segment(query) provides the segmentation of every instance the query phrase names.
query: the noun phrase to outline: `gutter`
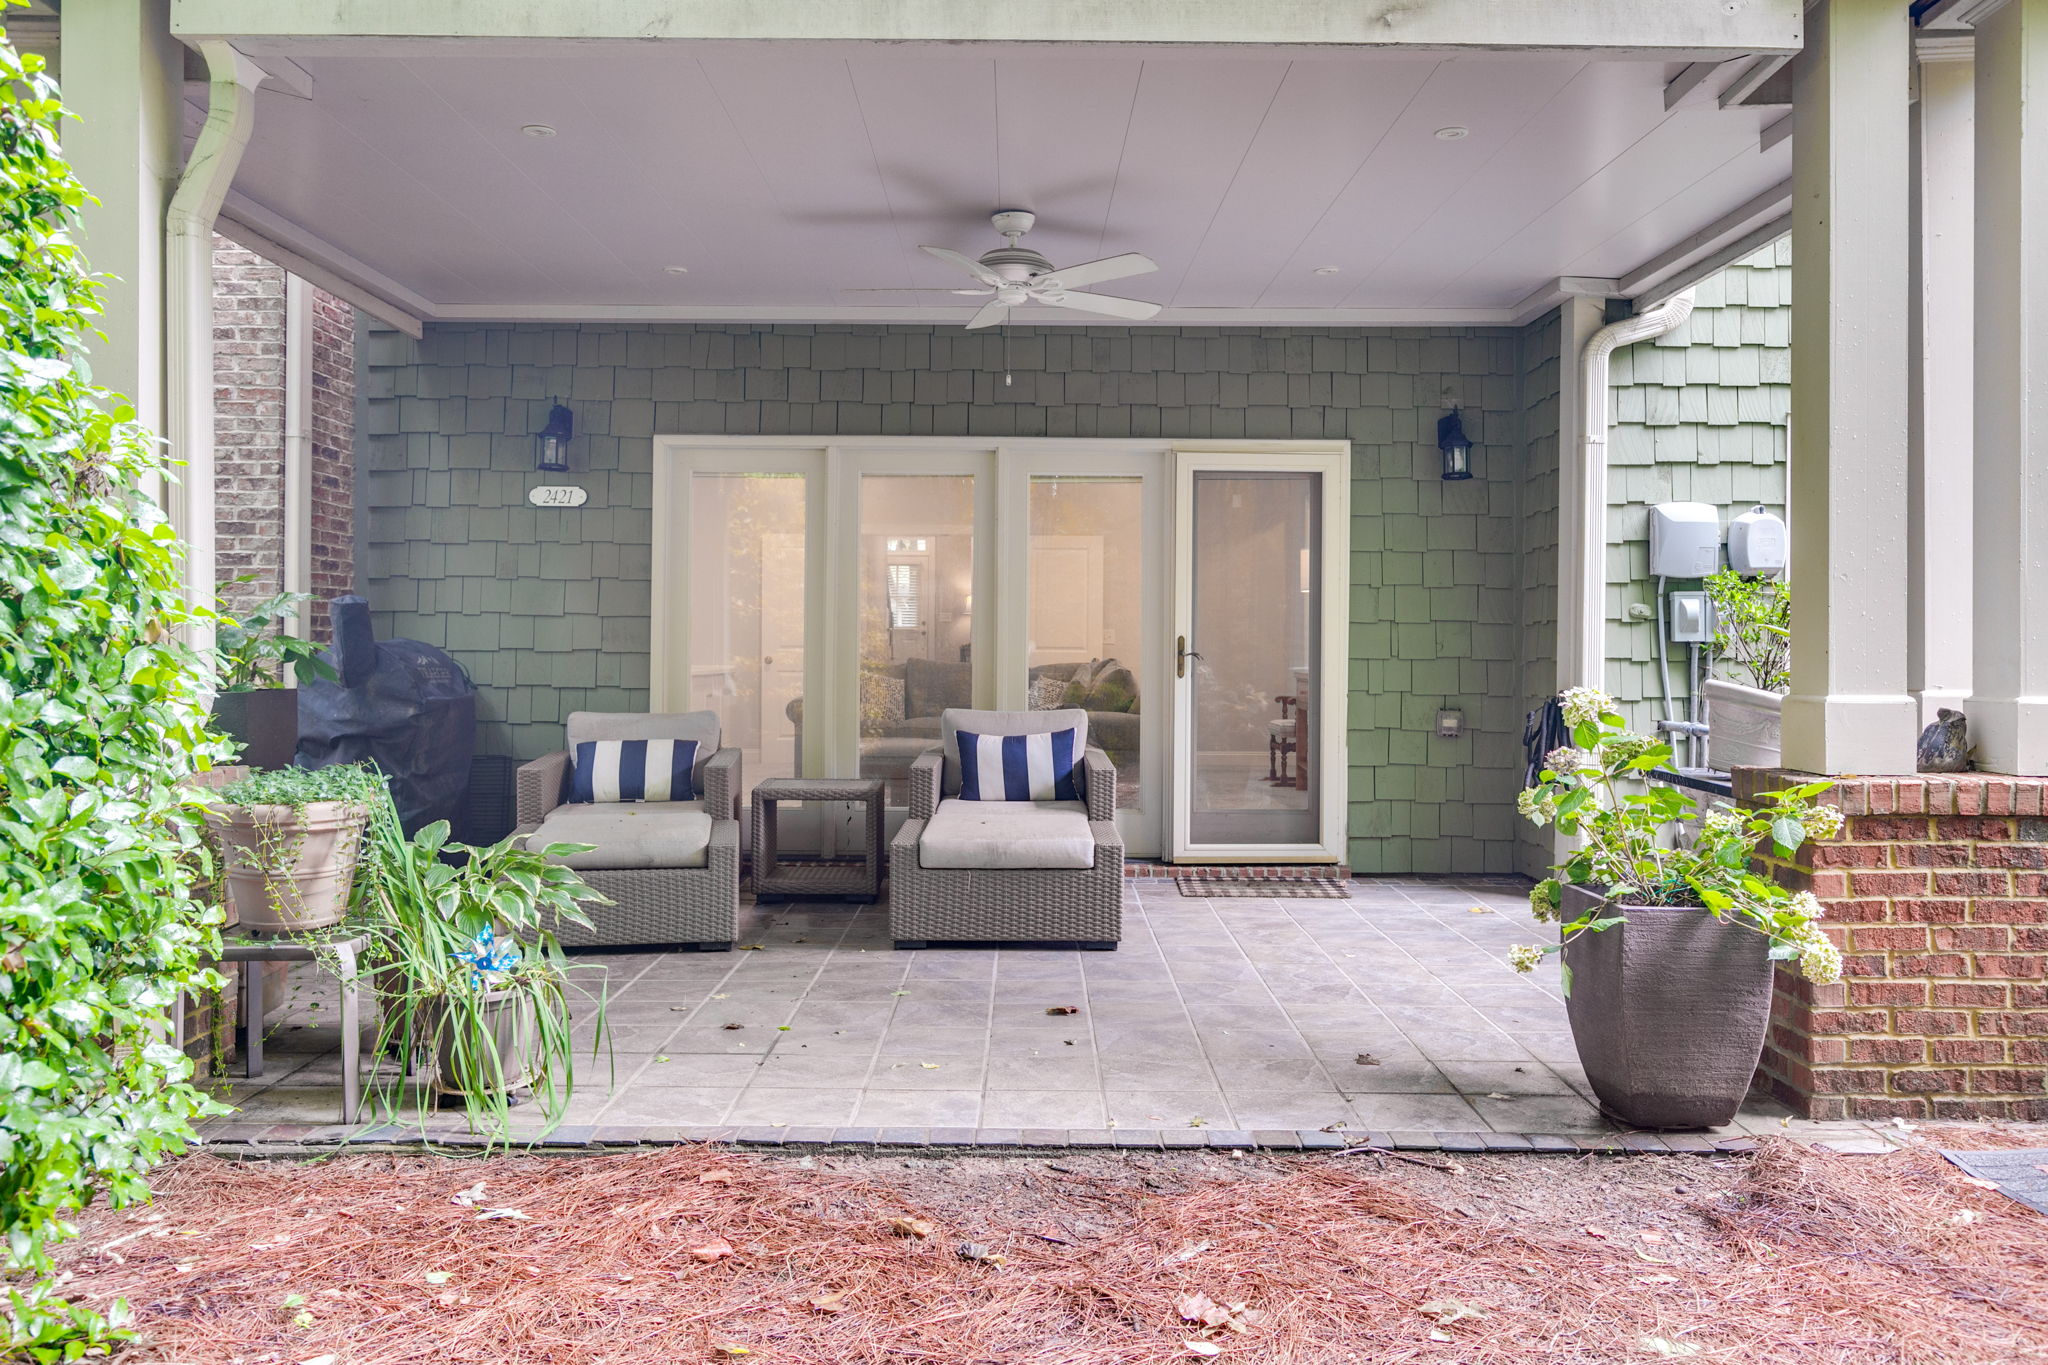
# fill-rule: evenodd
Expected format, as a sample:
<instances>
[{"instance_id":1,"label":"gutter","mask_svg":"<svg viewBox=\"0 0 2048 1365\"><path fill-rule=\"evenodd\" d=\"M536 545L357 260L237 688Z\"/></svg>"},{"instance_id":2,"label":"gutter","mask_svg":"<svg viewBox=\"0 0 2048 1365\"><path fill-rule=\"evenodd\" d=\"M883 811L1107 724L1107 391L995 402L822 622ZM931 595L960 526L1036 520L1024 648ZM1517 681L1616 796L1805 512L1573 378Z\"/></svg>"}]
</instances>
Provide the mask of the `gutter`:
<instances>
[{"instance_id":1,"label":"gutter","mask_svg":"<svg viewBox=\"0 0 2048 1365\"><path fill-rule=\"evenodd\" d=\"M287 274L285 282L285 339L282 556L281 589L287 593L307 593L311 591L313 334L311 285L297 275ZM306 609L294 611L285 628L300 639L311 639L311 623Z\"/></svg>"},{"instance_id":2,"label":"gutter","mask_svg":"<svg viewBox=\"0 0 2048 1365\"><path fill-rule=\"evenodd\" d=\"M216 593L212 230L251 133L254 89L266 73L224 41L210 40L198 45L208 67L208 110L166 214L165 326L167 383L166 432L173 460L185 467L169 484L168 509L173 529L184 544L185 595L189 607L211 610ZM211 621L194 621L190 642L203 652L212 645Z\"/></svg>"},{"instance_id":3,"label":"gutter","mask_svg":"<svg viewBox=\"0 0 2048 1365\"><path fill-rule=\"evenodd\" d=\"M1607 436L1609 423L1609 382L1611 355L1621 347L1665 335L1686 322L1694 308L1694 291L1690 287L1647 311L1602 327L1583 345L1580 360L1582 430L1579 434L1578 521L1581 532L1576 543L1564 547L1559 617L1563 627L1557 667L1561 686L1604 686L1606 629L1606 537L1608 494ZM1568 599L1579 603L1576 613L1564 608Z\"/></svg>"}]
</instances>

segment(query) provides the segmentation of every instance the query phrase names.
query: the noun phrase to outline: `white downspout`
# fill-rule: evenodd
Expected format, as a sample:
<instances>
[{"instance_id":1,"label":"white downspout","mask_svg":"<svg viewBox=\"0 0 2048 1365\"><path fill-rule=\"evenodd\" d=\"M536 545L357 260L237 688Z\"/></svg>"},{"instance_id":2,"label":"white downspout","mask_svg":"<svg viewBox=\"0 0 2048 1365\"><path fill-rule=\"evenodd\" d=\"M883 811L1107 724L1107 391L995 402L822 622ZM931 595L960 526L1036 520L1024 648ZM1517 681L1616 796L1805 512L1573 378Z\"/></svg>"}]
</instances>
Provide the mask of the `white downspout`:
<instances>
[{"instance_id":1,"label":"white downspout","mask_svg":"<svg viewBox=\"0 0 2048 1365\"><path fill-rule=\"evenodd\" d=\"M211 609L216 591L214 388L212 230L251 133L254 90L266 74L225 41L211 40L198 44L209 70L209 110L166 214L166 430L172 461L183 463L169 489L168 510L172 526L184 546L187 604ZM203 652L212 645L212 625L199 621L191 631L191 642Z\"/></svg>"},{"instance_id":2,"label":"white downspout","mask_svg":"<svg viewBox=\"0 0 2048 1365\"><path fill-rule=\"evenodd\" d=\"M283 463L282 590L290 594L311 591L312 419L312 287L297 275L287 274L285 284L285 402ZM310 638L311 628L308 612L302 609L289 618L288 631L300 638Z\"/></svg>"},{"instance_id":3,"label":"white downspout","mask_svg":"<svg viewBox=\"0 0 2048 1365\"><path fill-rule=\"evenodd\" d=\"M1694 308L1694 291L1688 288L1649 310L1603 327L1587 340L1581 355L1581 410L1584 426L1579 435L1580 476L1577 486L1583 502L1578 510L1579 543L1564 546L1563 581L1560 586L1560 619L1569 623L1558 659L1560 686L1605 686L1606 540L1608 493L1607 445L1610 357L1620 347L1661 336L1686 322ZM1576 599L1577 612L1566 611L1565 602Z\"/></svg>"}]
</instances>

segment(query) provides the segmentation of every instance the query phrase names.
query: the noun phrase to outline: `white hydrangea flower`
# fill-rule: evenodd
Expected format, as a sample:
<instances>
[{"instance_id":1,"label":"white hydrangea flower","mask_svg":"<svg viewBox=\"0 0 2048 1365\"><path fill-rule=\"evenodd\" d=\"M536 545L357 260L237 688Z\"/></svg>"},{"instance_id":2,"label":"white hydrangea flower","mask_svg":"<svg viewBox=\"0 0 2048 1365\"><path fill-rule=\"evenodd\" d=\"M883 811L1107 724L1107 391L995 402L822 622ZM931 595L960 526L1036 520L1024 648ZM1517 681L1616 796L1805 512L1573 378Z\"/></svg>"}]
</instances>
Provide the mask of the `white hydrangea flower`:
<instances>
[{"instance_id":1,"label":"white hydrangea flower","mask_svg":"<svg viewBox=\"0 0 2048 1365\"><path fill-rule=\"evenodd\" d=\"M1561 889L1556 881L1546 880L1535 883L1530 892L1529 900L1533 917L1543 923L1555 922L1559 918L1561 903Z\"/></svg>"},{"instance_id":2,"label":"white hydrangea flower","mask_svg":"<svg viewBox=\"0 0 2048 1365\"><path fill-rule=\"evenodd\" d=\"M1509 953L1510 964L1517 972L1528 973L1541 963L1545 955L1544 950L1540 947L1525 945L1515 945L1510 948Z\"/></svg>"},{"instance_id":3,"label":"white hydrangea flower","mask_svg":"<svg viewBox=\"0 0 2048 1365\"><path fill-rule=\"evenodd\" d=\"M1830 805L1820 805L1812 808L1805 816L1802 822L1810 839L1824 840L1833 838L1841 832L1845 825L1845 819L1840 809Z\"/></svg>"},{"instance_id":4,"label":"white hydrangea flower","mask_svg":"<svg viewBox=\"0 0 2048 1365\"><path fill-rule=\"evenodd\" d=\"M1562 693L1561 708L1567 722L1574 726L1585 724L1598 724L1602 714L1614 712L1617 708L1614 699L1599 689L1588 687L1573 687Z\"/></svg>"},{"instance_id":5,"label":"white hydrangea flower","mask_svg":"<svg viewBox=\"0 0 2048 1365\"><path fill-rule=\"evenodd\" d=\"M1526 789L1517 794L1517 811L1538 826L1546 824L1555 816L1556 798L1547 792L1536 789Z\"/></svg>"},{"instance_id":6,"label":"white hydrangea flower","mask_svg":"<svg viewBox=\"0 0 2048 1365\"><path fill-rule=\"evenodd\" d=\"M1842 961L1840 952L1824 933L1809 926L1812 935L1800 937L1799 969L1803 977L1812 984L1822 985L1835 984L1841 980Z\"/></svg>"},{"instance_id":7,"label":"white hydrangea flower","mask_svg":"<svg viewBox=\"0 0 2048 1365\"><path fill-rule=\"evenodd\" d=\"M1825 907L1816 895L1809 891L1802 891L1794 894L1790 899L1789 908L1800 914L1810 921L1822 920L1825 916Z\"/></svg>"},{"instance_id":8,"label":"white hydrangea flower","mask_svg":"<svg viewBox=\"0 0 2048 1365\"><path fill-rule=\"evenodd\" d=\"M1567 776L1587 768L1595 768L1599 765L1592 755L1571 746L1563 746L1550 752L1543 760L1544 767L1561 776Z\"/></svg>"},{"instance_id":9,"label":"white hydrangea flower","mask_svg":"<svg viewBox=\"0 0 2048 1365\"><path fill-rule=\"evenodd\" d=\"M1746 822L1744 814L1738 810L1724 806L1718 806L1708 812L1704 819L1704 830L1710 834L1729 834L1741 831Z\"/></svg>"}]
</instances>

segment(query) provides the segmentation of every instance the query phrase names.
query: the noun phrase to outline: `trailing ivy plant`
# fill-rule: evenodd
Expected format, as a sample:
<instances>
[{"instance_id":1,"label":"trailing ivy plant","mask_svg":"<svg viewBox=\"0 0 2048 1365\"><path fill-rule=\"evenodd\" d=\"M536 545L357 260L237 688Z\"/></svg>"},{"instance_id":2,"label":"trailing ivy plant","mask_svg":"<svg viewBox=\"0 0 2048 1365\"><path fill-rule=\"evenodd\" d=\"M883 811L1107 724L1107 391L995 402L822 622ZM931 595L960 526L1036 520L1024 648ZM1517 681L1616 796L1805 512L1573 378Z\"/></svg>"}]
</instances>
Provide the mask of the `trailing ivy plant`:
<instances>
[{"instance_id":1,"label":"trailing ivy plant","mask_svg":"<svg viewBox=\"0 0 2048 1365\"><path fill-rule=\"evenodd\" d=\"M191 1064L169 1041L169 1012L181 990L212 991L219 913L192 899L189 872L203 862L198 795L180 784L225 751L207 729L195 658L177 640L187 617L173 533L146 490L165 469L162 454L122 400L91 385L82 345L100 311L98 290L71 235L86 193L59 154L60 101L39 57L20 55L0 40L0 911L0 1230L5 1239L0 1353L42 1362L71 1359L105 1340L111 1325L63 1301L50 1283L52 1246L75 1232L68 1216L99 1195L121 1206L147 1197L147 1169L193 1140L191 1121L214 1107L190 1082Z\"/></svg>"}]
</instances>

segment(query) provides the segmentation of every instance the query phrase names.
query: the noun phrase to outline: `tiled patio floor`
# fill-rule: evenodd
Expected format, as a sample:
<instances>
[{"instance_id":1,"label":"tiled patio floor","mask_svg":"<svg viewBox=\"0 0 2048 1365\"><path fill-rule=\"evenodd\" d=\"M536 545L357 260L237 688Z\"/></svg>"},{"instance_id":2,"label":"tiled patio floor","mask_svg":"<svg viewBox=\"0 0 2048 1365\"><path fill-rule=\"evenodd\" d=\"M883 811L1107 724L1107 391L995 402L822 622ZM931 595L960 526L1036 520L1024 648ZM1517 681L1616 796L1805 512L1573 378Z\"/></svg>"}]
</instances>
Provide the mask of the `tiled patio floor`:
<instances>
[{"instance_id":1,"label":"tiled patio floor","mask_svg":"<svg viewBox=\"0 0 2048 1365\"><path fill-rule=\"evenodd\" d=\"M608 983L613 1072L580 1060L571 1124L1001 1129L1347 1129L1584 1134L1611 1130L1588 1101L1567 1025L1553 960L1531 977L1506 966L1508 945L1542 940L1520 884L1507 880L1355 880L1349 899L1186 899L1165 879L1134 881L1127 891L1125 941L1113 954L1020 949L892 951L881 907L798 904L748 907L739 950L723 954L611 954L584 957L586 984ZM339 1101L331 1004L308 982L273 1020L267 1077L229 1087L246 1120L333 1124ZM1777 1130L1784 1109L1761 1103L1738 1119L1737 1131Z\"/></svg>"}]
</instances>

